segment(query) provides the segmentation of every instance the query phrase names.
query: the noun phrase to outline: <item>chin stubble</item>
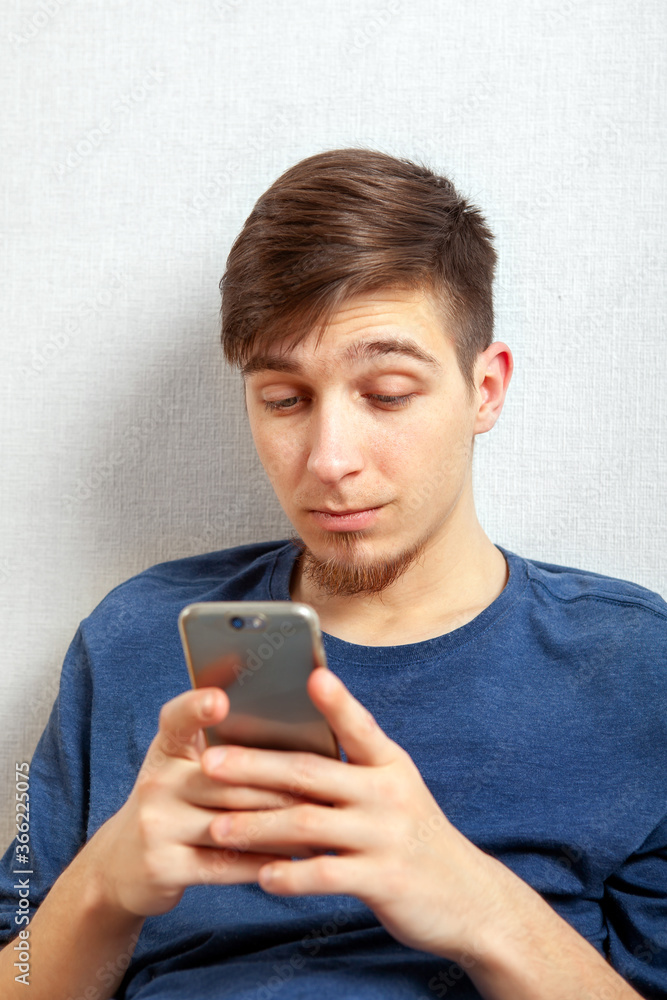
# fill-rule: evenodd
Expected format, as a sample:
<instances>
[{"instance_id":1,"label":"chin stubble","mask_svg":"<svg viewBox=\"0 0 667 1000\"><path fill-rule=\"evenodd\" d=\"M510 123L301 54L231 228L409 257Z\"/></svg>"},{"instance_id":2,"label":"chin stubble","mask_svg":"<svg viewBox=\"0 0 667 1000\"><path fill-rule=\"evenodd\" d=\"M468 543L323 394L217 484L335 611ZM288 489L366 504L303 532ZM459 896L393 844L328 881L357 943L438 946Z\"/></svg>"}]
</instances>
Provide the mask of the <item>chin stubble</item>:
<instances>
[{"instance_id":1,"label":"chin stubble","mask_svg":"<svg viewBox=\"0 0 667 1000\"><path fill-rule=\"evenodd\" d=\"M360 594L379 594L392 584L424 553L428 539L424 538L392 558L380 559L367 563L359 562L357 547L362 532L336 532L332 537L339 551L326 559L320 559L312 552L300 536L292 534L289 539L301 553L301 574L318 589L329 597L350 597Z\"/></svg>"}]
</instances>

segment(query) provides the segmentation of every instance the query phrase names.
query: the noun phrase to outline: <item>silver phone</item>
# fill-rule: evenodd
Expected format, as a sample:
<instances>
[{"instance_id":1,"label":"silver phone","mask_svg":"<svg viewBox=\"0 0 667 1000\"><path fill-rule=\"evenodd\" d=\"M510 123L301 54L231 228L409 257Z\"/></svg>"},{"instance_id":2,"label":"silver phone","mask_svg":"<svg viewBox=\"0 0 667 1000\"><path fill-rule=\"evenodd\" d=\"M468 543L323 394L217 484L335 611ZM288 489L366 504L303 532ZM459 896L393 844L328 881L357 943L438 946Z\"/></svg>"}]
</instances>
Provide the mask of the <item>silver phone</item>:
<instances>
[{"instance_id":1,"label":"silver phone","mask_svg":"<svg viewBox=\"0 0 667 1000\"><path fill-rule=\"evenodd\" d=\"M189 674L194 687L218 686L224 689L230 701L230 712L220 723L204 730L208 744L234 744L267 749L306 750L341 760L337 739L326 720L309 698L306 688L307 677L316 666L327 666L317 614L308 604L288 601L241 602L205 602L188 605L180 612L178 624Z\"/></svg>"}]
</instances>

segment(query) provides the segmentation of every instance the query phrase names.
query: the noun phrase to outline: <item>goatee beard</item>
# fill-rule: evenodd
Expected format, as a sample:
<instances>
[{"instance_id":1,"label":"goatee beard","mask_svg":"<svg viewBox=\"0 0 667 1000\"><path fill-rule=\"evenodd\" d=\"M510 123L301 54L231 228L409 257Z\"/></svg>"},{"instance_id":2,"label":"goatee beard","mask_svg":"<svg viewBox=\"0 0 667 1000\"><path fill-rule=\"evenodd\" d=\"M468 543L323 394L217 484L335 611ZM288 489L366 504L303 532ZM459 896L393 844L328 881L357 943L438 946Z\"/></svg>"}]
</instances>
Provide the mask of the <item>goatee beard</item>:
<instances>
[{"instance_id":1,"label":"goatee beard","mask_svg":"<svg viewBox=\"0 0 667 1000\"><path fill-rule=\"evenodd\" d=\"M360 562L357 552L360 532L337 532L334 537L341 552L324 559L318 558L298 535L292 534L289 539L301 553L301 572L315 587L330 597L350 597L360 594L379 594L396 581L425 551L427 539L422 539L393 558L378 559L371 563Z\"/></svg>"}]
</instances>

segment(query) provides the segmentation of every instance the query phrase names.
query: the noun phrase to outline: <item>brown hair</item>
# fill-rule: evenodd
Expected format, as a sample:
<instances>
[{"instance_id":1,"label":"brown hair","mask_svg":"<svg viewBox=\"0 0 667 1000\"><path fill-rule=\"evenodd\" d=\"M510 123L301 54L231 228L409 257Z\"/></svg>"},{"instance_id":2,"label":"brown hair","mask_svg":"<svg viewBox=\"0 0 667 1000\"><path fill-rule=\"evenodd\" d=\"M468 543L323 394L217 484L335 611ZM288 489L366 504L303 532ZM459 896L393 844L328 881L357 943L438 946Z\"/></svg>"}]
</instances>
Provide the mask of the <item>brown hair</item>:
<instances>
[{"instance_id":1,"label":"brown hair","mask_svg":"<svg viewBox=\"0 0 667 1000\"><path fill-rule=\"evenodd\" d=\"M336 311L351 296L395 287L428 292L443 316L443 330L454 338L458 364L471 396L474 389L473 374L476 358L493 340L492 284L496 260L493 237L478 209L463 199L448 179L420 164L366 148L345 148L311 155L285 171L257 201L231 248L220 284L223 351L228 362L241 368L256 350L288 335L292 347L320 325L318 342Z\"/></svg>"}]
</instances>

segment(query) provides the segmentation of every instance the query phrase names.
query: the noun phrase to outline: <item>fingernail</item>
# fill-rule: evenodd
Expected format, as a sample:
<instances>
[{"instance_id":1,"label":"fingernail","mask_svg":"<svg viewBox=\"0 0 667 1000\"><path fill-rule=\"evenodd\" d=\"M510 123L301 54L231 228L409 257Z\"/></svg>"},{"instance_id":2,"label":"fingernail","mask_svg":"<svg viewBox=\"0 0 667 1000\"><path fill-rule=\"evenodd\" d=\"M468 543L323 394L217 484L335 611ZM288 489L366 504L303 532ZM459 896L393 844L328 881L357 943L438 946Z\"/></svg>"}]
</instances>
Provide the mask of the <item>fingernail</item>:
<instances>
[{"instance_id":1,"label":"fingernail","mask_svg":"<svg viewBox=\"0 0 667 1000\"><path fill-rule=\"evenodd\" d=\"M208 693L201 702L200 707L200 712L203 717L209 717L213 714L214 706L214 697L212 693Z\"/></svg>"},{"instance_id":2,"label":"fingernail","mask_svg":"<svg viewBox=\"0 0 667 1000\"><path fill-rule=\"evenodd\" d=\"M206 753L207 764L209 768L215 769L223 762L227 752L227 748L219 746L208 749L207 754Z\"/></svg>"}]
</instances>

